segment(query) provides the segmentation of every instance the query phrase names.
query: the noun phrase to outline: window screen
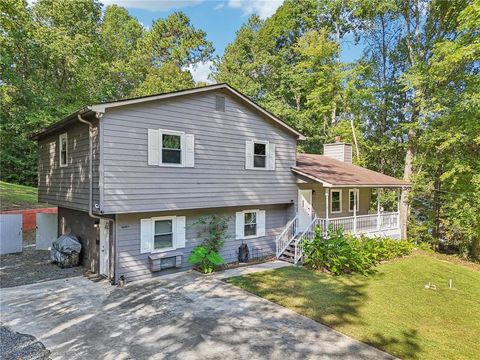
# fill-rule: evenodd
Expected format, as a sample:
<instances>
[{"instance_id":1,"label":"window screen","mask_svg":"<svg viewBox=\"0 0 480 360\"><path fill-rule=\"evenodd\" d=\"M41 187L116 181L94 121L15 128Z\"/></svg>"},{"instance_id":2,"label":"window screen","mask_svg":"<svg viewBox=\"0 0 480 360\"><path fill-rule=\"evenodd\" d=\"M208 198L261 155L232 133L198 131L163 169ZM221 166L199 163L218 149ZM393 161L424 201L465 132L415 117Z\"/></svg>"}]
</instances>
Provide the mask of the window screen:
<instances>
[{"instance_id":1,"label":"window screen","mask_svg":"<svg viewBox=\"0 0 480 360\"><path fill-rule=\"evenodd\" d=\"M255 236L257 233L257 213L255 212L246 212L244 215L244 236Z\"/></svg>"},{"instance_id":2,"label":"window screen","mask_svg":"<svg viewBox=\"0 0 480 360\"><path fill-rule=\"evenodd\" d=\"M163 134L162 137L162 163L173 164L181 164L181 136L177 135Z\"/></svg>"},{"instance_id":3,"label":"window screen","mask_svg":"<svg viewBox=\"0 0 480 360\"><path fill-rule=\"evenodd\" d=\"M173 224L172 220L159 220L155 221L154 230L154 245L153 247L155 250L167 248L173 248Z\"/></svg>"},{"instance_id":4,"label":"window screen","mask_svg":"<svg viewBox=\"0 0 480 360\"><path fill-rule=\"evenodd\" d=\"M267 159L266 153L266 149L267 145L263 143L254 143L254 167L257 168L265 168L266 166L266 157Z\"/></svg>"},{"instance_id":5,"label":"window screen","mask_svg":"<svg viewBox=\"0 0 480 360\"><path fill-rule=\"evenodd\" d=\"M340 212L341 210L341 203L340 192L338 191L332 191L331 196L331 211L334 212Z\"/></svg>"}]
</instances>

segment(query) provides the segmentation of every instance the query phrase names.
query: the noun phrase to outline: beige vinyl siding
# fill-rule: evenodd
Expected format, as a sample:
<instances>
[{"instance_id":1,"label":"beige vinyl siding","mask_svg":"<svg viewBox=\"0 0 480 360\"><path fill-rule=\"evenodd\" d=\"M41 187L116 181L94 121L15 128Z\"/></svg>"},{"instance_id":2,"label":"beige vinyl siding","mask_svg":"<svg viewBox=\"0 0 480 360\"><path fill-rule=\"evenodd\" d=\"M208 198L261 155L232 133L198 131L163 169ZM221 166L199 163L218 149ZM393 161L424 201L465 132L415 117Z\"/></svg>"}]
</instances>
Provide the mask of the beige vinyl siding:
<instances>
[{"instance_id":1,"label":"beige vinyl siding","mask_svg":"<svg viewBox=\"0 0 480 360\"><path fill-rule=\"evenodd\" d=\"M89 193L88 169L89 153L88 125L78 122L66 128L39 140L38 141L38 193L39 201L72 209L88 211ZM94 204L100 202L100 197L98 185L99 177L99 156L100 148L98 142L98 121L94 122L95 127L93 139L93 199ZM60 167L59 162L59 135L67 132L68 142L67 166Z\"/></svg>"},{"instance_id":2,"label":"beige vinyl siding","mask_svg":"<svg viewBox=\"0 0 480 360\"><path fill-rule=\"evenodd\" d=\"M103 193L103 213L119 213L234 206L254 204L284 204L296 199L296 189L295 178L289 169L295 165L296 138L234 97L226 95L225 112L215 111L215 95L224 94L217 92L204 93L107 110L102 119ZM195 136L195 166L191 168L147 166L147 133L149 128L181 131ZM276 146L276 170L245 170L245 140L268 140Z\"/></svg>"},{"instance_id":3,"label":"beige vinyl siding","mask_svg":"<svg viewBox=\"0 0 480 360\"><path fill-rule=\"evenodd\" d=\"M299 189L310 189L314 190L312 197L313 207L318 217L323 218L325 217L325 188L321 184L311 183L305 183L303 184L298 184ZM353 212L349 212L349 190L354 188L334 188L335 190L340 189L342 190L342 213L331 213L330 211L331 207L329 206L329 218L348 217L353 216ZM359 210L356 215L368 215L371 193L371 188L359 188ZM328 187L329 195L329 201L331 200L330 189Z\"/></svg>"},{"instance_id":4,"label":"beige vinyl siding","mask_svg":"<svg viewBox=\"0 0 480 360\"><path fill-rule=\"evenodd\" d=\"M337 160L352 164L352 146L351 144L337 143L333 143L331 144L325 144L324 147L324 155Z\"/></svg>"},{"instance_id":5,"label":"beige vinyl siding","mask_svg":"<svg viewBox=\"0 0 480 360\"><path fill-rule=\"evenodd\" d=\"M250 209L266 210L266 233L264 237L243 240L249 246L251 256L265 254L275 254L275 238L283 229L287 221L293 205L270 205L265 206L234 208L191 210L148 213L120 214L116 216L116 233L118 256L117 279L122 275L128 280L136 280L166 274L168 270L152 273L149 268L148 253L140 254L140 220L144 218L166 216L186 216L186 247L178 250L183 253L182 269L191 268L187 261L189 255L194 247L201 244L205 235L198 235L201 227L192 225L201 217L216 214L221 214L229 217L228 232L229 237L226 241L221 253L227 262L237 261L237 250L243 241L235 239L235 212Z\"/></svg>"}]
</instances>

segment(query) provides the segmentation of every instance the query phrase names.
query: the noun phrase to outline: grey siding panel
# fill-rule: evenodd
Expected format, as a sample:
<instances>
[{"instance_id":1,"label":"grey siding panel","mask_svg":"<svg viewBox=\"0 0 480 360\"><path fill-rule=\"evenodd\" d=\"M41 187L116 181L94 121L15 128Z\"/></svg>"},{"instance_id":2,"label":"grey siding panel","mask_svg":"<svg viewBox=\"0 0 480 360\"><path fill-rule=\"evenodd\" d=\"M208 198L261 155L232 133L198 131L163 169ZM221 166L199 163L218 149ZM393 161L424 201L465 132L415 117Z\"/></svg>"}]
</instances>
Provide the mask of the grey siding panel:
<instances>
[{"instance_id":1,"label":"grey siding panel","mask_svg":"<svg viewBox=\"0 0 480 360\"><path fill-rule=\"evenodd\" d=\"M38 193L39 201L68 208L88 211L89 191L88 173L89 149L88 126L79 122L63 130L61 130L49 136L38 141ZM93 170L93 195L94 203L99 203L99 198L98 182L99 176L99 156L100 148L98 145L98 121L94 121L95 128L93 140ZM64 167L59 167L59 135L65 132L67 133L68 141L68 166Z\"/></svg>"},{"instance_id":2,"label":"grey siding panel","mask_svg":"<svg viewBox=\"0 0 480 360\"><path fill-rule=\"evenodd\" d=\"M286 204L297 200L295 178L290 169L295 165L296 139L289 133L233 97L226 95L225 112L215 111L215 92L204 93L107 110L102 119L102 154L103 160L102 209L104 213L122 213L237 206L263 204ZM160 167L147 165L147 132L149 128L181 131L195 135L195 168ZM267 140L276 144L276 170L245 170L245 140Z\"/></svg>"},{"instance_id":3,"label":"grey siding panel","mask_svg":"<svg viewBox=\"0 0 480 360\"><path fill-rule=\"evenodd\" d=\"M235 212L247 209L264 209L266 213L266 236L260 238L243 240L249 246L250 252L252 256L275 253L275 239L283 229L289 218L293 205L272 205L244 208L231 208L192 210L186 210L174 212L163 212L128 214L117 214L116 237L118 253L118 259L117 278L123 275L128 280L136 280L164 274L169 272L150 272L148 254L140 254L140 219L145 218L171 215L186 216L186 247L181 250L183 254L182 269L190 268L187 259L193 248L201 243L205 236L199 234L201 227L192 225L201 217L216 214L222 214L230 217L228 230L229 236L221 253L227 262L237 261L237 250L243 241L235 239Z\"/></svg>"}]
</instances>

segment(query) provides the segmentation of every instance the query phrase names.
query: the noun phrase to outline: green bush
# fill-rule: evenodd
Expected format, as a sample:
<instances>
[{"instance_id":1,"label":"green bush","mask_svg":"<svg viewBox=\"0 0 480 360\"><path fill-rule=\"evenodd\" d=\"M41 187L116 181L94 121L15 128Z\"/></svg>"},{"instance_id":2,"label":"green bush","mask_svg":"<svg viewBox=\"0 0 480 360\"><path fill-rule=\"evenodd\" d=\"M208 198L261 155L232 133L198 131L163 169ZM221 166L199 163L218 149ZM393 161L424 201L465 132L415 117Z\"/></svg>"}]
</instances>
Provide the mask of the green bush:
<instances>
[{"instance_id":1,"label":"green bush","mask_svg":"<svg viewBox=\"0 0 480 360\"><path fill-rule=\"evenodd\" d=\"M321 229L317 227L314 239L304 242L304 264L314 269L327 270L333 274L352 273L359 273L365 275L374 272L374 267L378 262L392 259L410 254L414 247L412 243L404 240L395 240L390 238L358 236L343 233L342 229L333 230L330 226L325 237Z\"/></svg>"},{"instance_id":2,"label":"green bush","mask_svg":"<svg viewBox=\"0 0 480 360\"><path fill-rule=\"evenodd\" d=\"M188 259L188 262L192 265L198 265L201 271L205 273L212 273L215 267L224 263L224 260L220 254L214 250L210 250L203 246L198 246L193 249L191 254Z\"/></svg>"}]
</instances>

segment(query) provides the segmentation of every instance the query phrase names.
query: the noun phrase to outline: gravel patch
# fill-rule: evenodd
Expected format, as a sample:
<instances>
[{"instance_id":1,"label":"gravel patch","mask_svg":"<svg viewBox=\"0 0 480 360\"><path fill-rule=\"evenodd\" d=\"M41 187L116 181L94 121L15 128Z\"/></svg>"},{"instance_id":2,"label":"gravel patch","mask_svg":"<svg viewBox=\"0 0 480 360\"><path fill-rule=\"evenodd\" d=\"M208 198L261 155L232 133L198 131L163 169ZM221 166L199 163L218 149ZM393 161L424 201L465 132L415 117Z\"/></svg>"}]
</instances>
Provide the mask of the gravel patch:
<instances>
[{"instance_id":1,"label":"gravel patch","mask_svg":"<svg viewBox=\"0 0 480 360\"><path fill-rule=\"evenodd\" d=\"M0 324L0 359L5 360L45 360L50 359L50 351L46 349L44 345L33 336L12 331L9 327Z\"/></svg>"},{"instance_id":2,"label":"gravel patch","mask_svg":"<svg viewBox=\"0 0 480 360\"><path fill-rule=\"evenodd\" d=\"M26 246L21 254L9 254L0 256L0 288L10 287L29 284L58 279L73 277L82 275L85 270L81 267L65 268L63 269L50 262L50 252L47 250L35 250L36 247Z\"/></svg>"}]
</instances>

